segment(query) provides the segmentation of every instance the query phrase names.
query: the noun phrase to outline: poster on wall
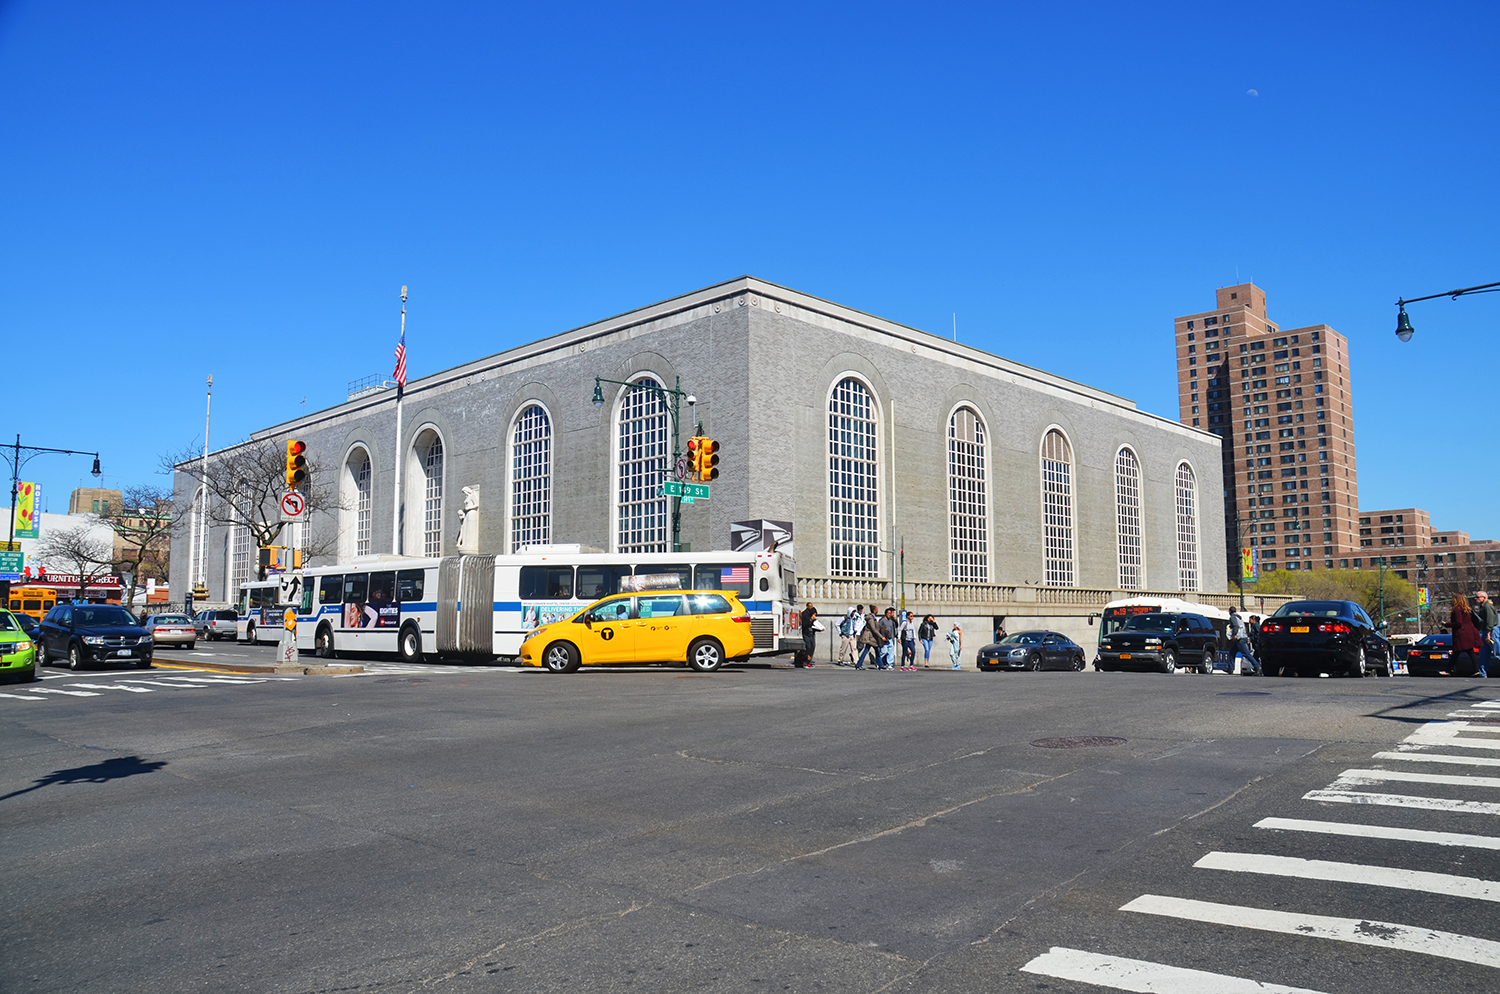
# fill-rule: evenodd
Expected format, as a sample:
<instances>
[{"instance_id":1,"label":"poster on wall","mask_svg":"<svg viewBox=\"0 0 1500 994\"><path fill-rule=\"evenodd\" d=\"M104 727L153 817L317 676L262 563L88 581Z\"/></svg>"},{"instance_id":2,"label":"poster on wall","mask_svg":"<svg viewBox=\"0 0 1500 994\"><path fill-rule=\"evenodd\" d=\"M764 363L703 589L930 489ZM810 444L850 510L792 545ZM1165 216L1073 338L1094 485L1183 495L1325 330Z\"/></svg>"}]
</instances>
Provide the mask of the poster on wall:
<instances>
[{"instance_id":1,"label":"poster on wall","mask_svg":"<svg viewBox=\"0 0 1500 994\"><path fill-rule=\"evenodd\" d=\"M793 523L789 521L758 519L753 521L733 522L730 526L730 548L735 551L761 552L774 550L794 558L793 537Z\"/></svg>"}]
</instances>

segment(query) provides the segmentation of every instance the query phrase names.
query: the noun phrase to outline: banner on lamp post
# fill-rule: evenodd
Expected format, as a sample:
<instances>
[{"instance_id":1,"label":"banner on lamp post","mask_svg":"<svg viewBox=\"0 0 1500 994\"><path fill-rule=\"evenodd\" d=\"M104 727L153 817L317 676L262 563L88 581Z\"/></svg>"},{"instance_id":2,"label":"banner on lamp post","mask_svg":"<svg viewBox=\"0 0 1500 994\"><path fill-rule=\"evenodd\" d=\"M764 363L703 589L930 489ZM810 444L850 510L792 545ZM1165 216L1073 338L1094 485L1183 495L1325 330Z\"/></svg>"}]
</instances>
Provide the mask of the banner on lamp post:
<instances>
[{"instance_id":1,"label":"banner on lamp post","mask_svg":"<svg viewBox=\"0 0 1500 994\"><path fill-rule=\"evenodd\" d=\"M14 513L14 535L16 539L35 539L39 537L39 516L36 511L36 498L39 487L32 482L18 482Z\"/></svg>"}]
</instances>

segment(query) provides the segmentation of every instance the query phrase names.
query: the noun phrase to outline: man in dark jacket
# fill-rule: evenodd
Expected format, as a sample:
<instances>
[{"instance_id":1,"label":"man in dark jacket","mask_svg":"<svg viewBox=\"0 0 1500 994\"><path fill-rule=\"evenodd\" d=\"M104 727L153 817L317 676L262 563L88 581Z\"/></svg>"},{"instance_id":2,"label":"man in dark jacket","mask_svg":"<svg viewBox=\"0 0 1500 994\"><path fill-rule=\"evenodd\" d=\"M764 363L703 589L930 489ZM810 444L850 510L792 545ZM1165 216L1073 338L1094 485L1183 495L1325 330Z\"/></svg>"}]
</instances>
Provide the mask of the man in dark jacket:
<instances>
[{"instance_id":1,"label":"man in dark jacket","mask_svg":"<svg viewBox=\"0 0 1500 994\"><path fill-rule=\"evenodd\" d=\"M816 631L813 626L817 619L817 610L810 602L800 614L800 621L804 645L804 651L798 655L795 665L802 667L814 667L814 654L816 642Z\"/></svg>"},{"instance_id":2,"label":"man in dark jacket","mask_svg":"<svg viewBox=\"0 0 1500 994\"><path fill-rule=\"evenodd\" d=\"M879 669L894 669L895 652L898 646L897 637L900 624L894 607L888 607L879 625L883 637Z\"/></svg>"},{"instance_id":3,"label":"man in dark jacket","mask_svg":"<svg viewBox=\"0 0 1500 994\"><path fill-rule=\"evenodd\" d=\"M1486 591L1480 590L1475 594L1475 605L1472 611L1476 628L1480 630L1481 640L1478 673L1479 677L1487 677L1487 669L1493 657L1493 647L1491 639L1494 631L1500 623L1500 612L1489 599Z\"/></svg>"}]
</instances>

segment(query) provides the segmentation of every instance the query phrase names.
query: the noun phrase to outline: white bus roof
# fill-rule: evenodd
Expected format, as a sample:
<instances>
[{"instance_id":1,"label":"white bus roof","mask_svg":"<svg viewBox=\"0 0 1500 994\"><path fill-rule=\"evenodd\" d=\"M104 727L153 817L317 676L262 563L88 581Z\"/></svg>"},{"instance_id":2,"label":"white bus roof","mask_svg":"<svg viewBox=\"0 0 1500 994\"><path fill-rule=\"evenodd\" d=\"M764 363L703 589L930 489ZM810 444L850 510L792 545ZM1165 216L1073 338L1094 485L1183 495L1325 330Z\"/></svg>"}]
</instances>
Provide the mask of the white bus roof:
<instances>
[{"instance_id":1,"label":"white bus roof","mask_svg":"<svg viewBox=\"0 0 1500 994\"><path fill-rule=\"evenodd\" d=\"M1196 613L1207 617L1228 620L1230 613L1220 608L1175 598L1133 597L1112 601L1105 605L1105 610L1129 607L1150 607L1161 613Z\"/></svg>"}]
</instances>

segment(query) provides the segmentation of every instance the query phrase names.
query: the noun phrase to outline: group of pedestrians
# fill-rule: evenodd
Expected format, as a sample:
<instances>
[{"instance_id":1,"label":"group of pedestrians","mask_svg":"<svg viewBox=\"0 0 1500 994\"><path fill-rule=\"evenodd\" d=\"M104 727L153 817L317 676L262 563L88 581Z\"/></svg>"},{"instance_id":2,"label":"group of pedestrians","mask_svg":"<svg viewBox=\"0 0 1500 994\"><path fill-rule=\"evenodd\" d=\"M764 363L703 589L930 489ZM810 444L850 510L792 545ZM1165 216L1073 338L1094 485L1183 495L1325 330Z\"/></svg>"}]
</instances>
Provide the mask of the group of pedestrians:
<instances>
[{"instance_id":1,"label":"group of pedestrians","mask_svg":"<svg viewBox=\"0 0 1500 994\"><path fill-rule=\"evenodd\" d=\"M882 612L876 605L856 605L848 609L838 625L840 644L836 665L862 669L914 671L919 668L915 660L919 643L922 651L921 668L931 668L932 647L939 634L939 626L934 616L928 615L918 621L912 613L888 607ZM961 627L955 623L948 635L951 668L958 669L962 642Z\"/></svg>"},{"instance_id":2,"label":"group of pedestrians","mask_svg":"<svg viewBox=\"0 0 1500 994\"><path fill-rule=\"evenodd\" d=\"M1485 591L1476 592L1473 606L1460 592L1453 595L1448 628L1452 635L1452 658L1456 667L1461 660L1470 665L1478 677L1488 678L1487 670L1494 656L1494 639L1500 623L1500 613Z\"/></svg>"}]
</instances>

